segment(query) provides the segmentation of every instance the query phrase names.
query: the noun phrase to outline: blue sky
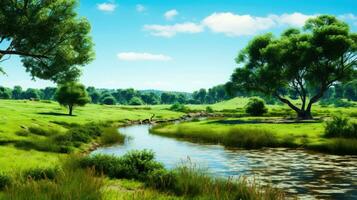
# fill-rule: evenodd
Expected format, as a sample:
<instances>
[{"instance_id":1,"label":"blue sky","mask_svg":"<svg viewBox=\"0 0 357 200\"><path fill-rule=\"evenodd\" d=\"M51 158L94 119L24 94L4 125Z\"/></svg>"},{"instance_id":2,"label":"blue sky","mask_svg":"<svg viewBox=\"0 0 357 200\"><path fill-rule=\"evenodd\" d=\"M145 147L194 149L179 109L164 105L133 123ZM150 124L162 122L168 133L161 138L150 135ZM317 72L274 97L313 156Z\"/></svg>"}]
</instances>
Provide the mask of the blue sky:
<instances>
[{"instance_id":1,"label":"blue sky","mask_svg":"<svg viewBox=\"0 0 357 200\"><path fill-rule=\"evenodd\" d=\"M284 29L291 26L299 28L307 18L320 14L333 14L349 23L353 31L357 31L357 0L315 0L311 1L295 0L215 0L172 0L168 1L158 0L145 1L121 0L81 0L78 10L79 15L87 17L92 26L92 36L95 44L96 58L92 63L84 67L81 82L88 86L93 86L101 88L125 88L170 90L191 92L200 88L206 88L226 82L237 65L234 61L236 55L254 35L267 32L278 34ZM21 65L18 58L14 57L12 59L1 64L9 76L0 76L0 85L11 87L16 85L41 88L55 85L48 81L37 80L33 81Z\"/></svg>"}]
</instances>

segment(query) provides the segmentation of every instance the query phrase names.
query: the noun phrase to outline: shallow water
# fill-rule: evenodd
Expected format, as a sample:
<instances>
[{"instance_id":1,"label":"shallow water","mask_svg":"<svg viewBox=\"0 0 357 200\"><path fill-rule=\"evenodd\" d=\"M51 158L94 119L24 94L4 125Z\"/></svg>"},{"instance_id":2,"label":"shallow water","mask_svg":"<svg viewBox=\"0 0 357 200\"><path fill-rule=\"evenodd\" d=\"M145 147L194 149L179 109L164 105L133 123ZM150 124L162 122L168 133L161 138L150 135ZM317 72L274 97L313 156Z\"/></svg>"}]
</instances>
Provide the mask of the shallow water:
<instances>
[{"instance_id":1,"label":"shallow water","mask_svg":"<svg viewBox=\"0 0 357 200\"><path fill-rule=\"evenodd\" d=\"M100 153L122 155L130 150L137 149L150 149L154 151L157 160L163 163L168 168L172 168L184 161L188 159L202 167L207 168L212 175L232 177L246 176L258 182L265 183L271 183L289 193L296 194L301 199L357 199L357 156L340 156L308 152L303 150L296 150L281 148L252 150L232 149L227 149L220 145L214 145L200 144L149 134L150 125L137 125L132 127L121 128L120 132L131 137L122 145L100 148L92 153Z\"/></svg>"}]
</instances>

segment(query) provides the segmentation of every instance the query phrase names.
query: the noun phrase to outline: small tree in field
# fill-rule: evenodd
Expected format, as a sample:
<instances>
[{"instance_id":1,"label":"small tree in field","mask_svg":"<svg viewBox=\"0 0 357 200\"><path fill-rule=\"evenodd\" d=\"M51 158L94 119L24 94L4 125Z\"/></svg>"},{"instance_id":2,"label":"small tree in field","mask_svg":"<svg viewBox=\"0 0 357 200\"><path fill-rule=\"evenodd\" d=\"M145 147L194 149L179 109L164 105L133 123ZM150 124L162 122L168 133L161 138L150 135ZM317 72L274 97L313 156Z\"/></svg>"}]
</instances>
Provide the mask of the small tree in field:
<instances>
[{"instance_id":1,"label":"small tree in field","mask_svg":"<svg viewBox=\"0 0 357 200\"><path fill-rule=\"evenodd\" d=\"M312 105L318 101L330 87L339 82L346 82L356 78L357 66L357 34L350 31L349 26L335 17L327 15L323 15L318 17L307 20L303 29L288 29L279 37L275 37L271 34L266 34L255 37L239 55L236 59L237 63L241 63L245 66L236 69L232 76L230 84L232 88L241 88L253 92L257 92L274 97L287 105L297 113L298 118L303 119L312 119L311 111ZM301 102L300 106L293 103L286 95L286 91L294 91Z\"/></svg>"},{"instance_id":2,"label":"small tree in field","mask_svg":"<svg viewBox=\"0 0 357 200\"><path fill-rule=\"evenodd\" d=\"M255 116L261 116L266 113L267 113L267 108L265 107L265 103L263 99L255 97L251 98L250 98L248 103L247 104L245 108L245 112L250 115Z\"/></svg>"},{"instance_id":3,"label":"small tree in field","mask_svg":"<svg viewBox=\"0 0 357 200\"><path fill-rule=\"evenodd\" d=\"M68 107L70 116L72 115L73 109L76 106L83 106L88 103L89 103L90 100L84 85L83 85L79 83L72 82L61 85L56 92L56 99L60 104L61 105Z\"/></svg>"}]
</instances>

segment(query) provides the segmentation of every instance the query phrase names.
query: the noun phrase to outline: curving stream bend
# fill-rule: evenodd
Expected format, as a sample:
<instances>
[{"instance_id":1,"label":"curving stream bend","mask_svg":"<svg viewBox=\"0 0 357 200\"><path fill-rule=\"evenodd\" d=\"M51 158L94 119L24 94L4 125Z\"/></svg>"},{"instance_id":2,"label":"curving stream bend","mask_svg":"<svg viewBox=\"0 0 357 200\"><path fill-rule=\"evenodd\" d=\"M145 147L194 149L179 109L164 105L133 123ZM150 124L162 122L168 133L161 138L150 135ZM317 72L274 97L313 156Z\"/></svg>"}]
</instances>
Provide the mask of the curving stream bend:
<instances>
[{"instance_id":1,"label":"curving stream bend","mask_svg":"<svg viewBox=\"0 0 357 200\"><path fill-rule=\"evenodd\" d=\"M157 160L163 163L168 168L172 168L189 158L192 162L197 164L201 167L207 168L212 175L219 176L233 177L246 176L262 183L271 183L289 193L295 194L302 199L357 199L357 156L340 156L308 152L303 150L299 150L280 148L273 148L254 150L228 149L220 145L216 145L200 144L149 134L150 125L136 125L131 127L120 128L120 132L130 137L130 139L125 141L125 145L119 145L100 148L92 153L98 153L122 155L131 150L138 149L150 149L154 151Z\"/></svg>"}]
</instances>

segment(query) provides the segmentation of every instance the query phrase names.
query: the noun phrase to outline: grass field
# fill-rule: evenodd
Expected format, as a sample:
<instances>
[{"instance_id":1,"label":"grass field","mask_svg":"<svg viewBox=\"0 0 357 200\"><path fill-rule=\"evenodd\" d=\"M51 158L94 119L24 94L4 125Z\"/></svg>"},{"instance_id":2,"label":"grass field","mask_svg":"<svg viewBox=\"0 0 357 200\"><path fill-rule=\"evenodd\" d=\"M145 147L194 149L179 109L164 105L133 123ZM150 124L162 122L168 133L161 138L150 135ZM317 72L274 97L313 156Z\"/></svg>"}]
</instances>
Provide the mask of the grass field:
<instances>
[{"instance_id":1,"label":"grass field","mask_svg":"<svg viewBox=\"0 0 357 200\"><path fill-rule=\"evenodd\" d=\"M170 105L146 106L115 106L95 105L91 104L84 107L79 107L74 110L74 116L68 116L66 109L60 106L55 102L0 100L0 173L15 174L29 169L54 167L59 165L61 160L68 154L18 148L15 144L22 142L29 142L44 141L51 136L40 133L23 134L23 130L34 129L47 130L52 134L61 134L71 129L66 125L75 124L84 125L90 123L108 122L115 126L119 126L131 120L139 120L148 119L154 114L156 119L176 119L186 113L170 111ZM279 144L287 144L297 146L311 146L331 143L332 139L323 138L324 124L323 120L327 120L332 114L342 114L356 121L357 113L356 107L350 108L323 107L316 105L313 109L314 115L320 120L313 123L285 123L286 119L294 116L293 112L285 106L278 105L268 106L269 113L262 117L246 117L244 111L244 107L248 99L244 98L236 98L231 100L212 105L187 105L190 110L197 111L204 110L209 106L217 113L227 114L231 117L195 122L188 122L155 127L155 133L166 136L188 138L224 144L222 138L232 146L236 140L230 141L229 135L232 129L253 130L264 130L265 137L270 138L269 134L273 134ZM146 188L141 182L124 180L105 180L104 199L181 199L183 198ZM86 150L90 145L91 141L76 147L76 152ZM110 135L107 139L109 143L114 139ZM230 115L236 115L241 117L234 117Z\"/></svg>"}]
</instances>

